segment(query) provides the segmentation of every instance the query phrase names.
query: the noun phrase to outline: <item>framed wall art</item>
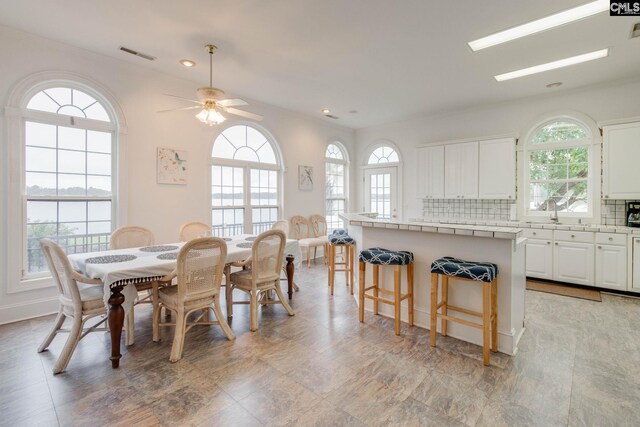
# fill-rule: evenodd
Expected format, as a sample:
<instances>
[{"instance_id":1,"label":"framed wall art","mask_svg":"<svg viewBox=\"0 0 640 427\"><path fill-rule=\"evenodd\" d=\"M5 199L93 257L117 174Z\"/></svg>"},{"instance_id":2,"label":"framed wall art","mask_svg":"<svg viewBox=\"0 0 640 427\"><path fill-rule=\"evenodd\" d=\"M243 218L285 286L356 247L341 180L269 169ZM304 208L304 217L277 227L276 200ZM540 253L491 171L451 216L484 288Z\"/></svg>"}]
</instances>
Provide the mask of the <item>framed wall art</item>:
<instances>
[{"instance_id":1,"label":"framed wall art","mask_svg":"<svg viewBox=\"0 0 640 427\"><path fill-rule=\"evenodd\" d=\"M306 191L313 191L313 167L309 166L299 165L299 190Z\"/></svg>"},{"instance_id":2,"label":"framed wall art","mask_svg":"<svg viewBox=\"0 0 640 427\"><path fill-rule=\"evenodd\" d=\"M170 184L187 185L187 151L179 150L168 148L158 147L157 152L157 183L162 184Z\"/></svg>"}]
</instances>

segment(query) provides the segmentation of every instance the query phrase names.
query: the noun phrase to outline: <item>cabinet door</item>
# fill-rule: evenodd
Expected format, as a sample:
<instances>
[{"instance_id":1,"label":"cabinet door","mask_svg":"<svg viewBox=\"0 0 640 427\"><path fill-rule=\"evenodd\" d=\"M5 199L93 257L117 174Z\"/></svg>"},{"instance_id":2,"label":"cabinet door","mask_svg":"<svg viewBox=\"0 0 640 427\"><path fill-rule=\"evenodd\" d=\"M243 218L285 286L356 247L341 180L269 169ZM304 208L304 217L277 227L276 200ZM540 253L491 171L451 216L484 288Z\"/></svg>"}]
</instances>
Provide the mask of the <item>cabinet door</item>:
<instances>
[{"instance_id":1,"label":"cabinet door","mask_svg":"<svg viewBox=\"0 0 640 427\"><path fill-rule=\"evenodd\" d=\"M461 198L468 199L478 199L478 142L468 142L470 143L459 144L462 146L461 161L461 177L460 192Z\"/></svg>"},{"instance_id":2,"label":"cabinet door","mask_svg":"<svg viewBox=\"0 0 640 427\"><path fill-rule=\"evenodd\" d=\"M593 286L594 284L594 245L589 243L555 242L554 247L553 266L553 279L558 281Z\"/></svg>"},{"instance_id":3,"label":"cabinet door","mask_svg":"<svg viewBox=\"0 0 640 427\"><path fill-rule=\"evenodd\" d=\"M640 238L633 238L633 247L632 282L629 291L640 292Z\"/></svg>"},{"instance_id":4,"label":"cabinet door","mask_svg":"<svg viewBox=\"0 0 640 427\"><path fill-rule=\"evenodd\" d=\"M627 290L627 251L626 246L597 245L595 253L595 285L599 287L621 290Z\"/></svg>"},{"instance_id":5,"label":"cabinet door","mask_svg":"<svg viewBox=\"0 0 640 427\"><path fill-rule=\"evenodd\" d=\"M526 276L531 277L545 279L553 279L553 248L552 250L551 240L529 239L526 244Z\"/></svg>"},{"instance_id":6,"label":"cabinet door","mask_svg":"<svg viewBox=\"0 0 640 427\"><path fill-rule=\"evenodd\" d=\"M505 138L501 139L482 141L479 142L479 190L478 199L515 199L516 175L515 142L514 138Z\"/></svg>"},{"instance_id":7,"label":"cabinet door","mask_svg":"<svg viewBox=\"0 0 640 427\"><path fill-rule=\"evenodd\" d=\"M417 149L417 184L418 198L444 198L444 171L445 167L444 162L445 155L444 146L435 146L433 147L425 147Z\"/></svg>"},{"instance_id":8,"label":"cabinet door","mask_svg":"<svg viewBox=\"0 0 640 427\"><path fill-rule=\"evenodd\" d=\"M427 163L427 148L418 148L416 151L416 197L420 199L428 198L428 194L427 188L428 184L427 173L428 168Z\"/></svg>"},{"instance_id":9,"label":"cabinet door","mask_svg":"<svg viewBox=\"0 0 640 427\"><path fill-rule=\"evenodd\" d=\"M640 157L640 123L631 123L604 127L603 138L603 196L608 199L640 199L640 169L637 161Z\"/></svg>"},{"instance_id":10,"label":"cabinet door","mask_svg":"<svg viewBox=\"0 0 640 427\"><path fill-rule=\"evenodd\" d=\"M461 185L462 151L461 144L451 144L445 146L445 199L459 199L461 195Z\"/></svg>"}]
</instances>

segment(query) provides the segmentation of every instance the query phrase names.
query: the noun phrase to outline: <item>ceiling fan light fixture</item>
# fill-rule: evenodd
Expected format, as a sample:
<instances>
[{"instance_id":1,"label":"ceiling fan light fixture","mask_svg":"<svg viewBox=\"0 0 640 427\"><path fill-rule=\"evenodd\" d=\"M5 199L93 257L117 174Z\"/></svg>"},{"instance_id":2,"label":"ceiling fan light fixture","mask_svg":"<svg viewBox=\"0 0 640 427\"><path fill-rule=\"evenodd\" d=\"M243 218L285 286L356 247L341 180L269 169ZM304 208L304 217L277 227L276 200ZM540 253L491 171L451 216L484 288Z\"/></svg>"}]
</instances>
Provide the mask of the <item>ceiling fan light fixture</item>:
<instances>
[{"instance_id":1,"label":"ceiling fan light fixture","mask_svg":"<svg viewBox=\"0 0 640 427\"><path fill-rule=\"evenodd\" d=\"M196 115L195 117L203 123L209 126L214 126L220 124L227 119L221 114L213 108L205 108Z\"/></svg>"},{"instance_id":2,"label":"ceiling fan light fixture","mask_svg":"<svg viewBox=\"0 0 640 427\"><path fill-rule=\"evenodd\" d=\"M194 61L187 59L183 59L179 61L180 64L188 68L190 68L195 67L196 63Z\"/></svg>"}]
</instances>

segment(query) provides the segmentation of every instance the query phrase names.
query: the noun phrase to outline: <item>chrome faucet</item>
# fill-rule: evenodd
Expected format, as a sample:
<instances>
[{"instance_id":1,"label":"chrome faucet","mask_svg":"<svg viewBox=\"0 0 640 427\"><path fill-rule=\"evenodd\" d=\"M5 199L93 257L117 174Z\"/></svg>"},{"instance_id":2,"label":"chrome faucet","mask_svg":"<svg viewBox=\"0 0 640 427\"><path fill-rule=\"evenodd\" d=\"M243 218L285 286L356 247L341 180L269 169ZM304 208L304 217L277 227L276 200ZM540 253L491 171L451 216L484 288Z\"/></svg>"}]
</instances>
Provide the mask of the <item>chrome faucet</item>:
<instances>
[{"instance_id":1,"label":"chrome faucet","mask_svg":"<svg viewBox=\"0 0 640 427\"><path fill-rule=\"evenodd\" d=\"M550 219L552 222L557 223L559 222L557 206L557 202L554 200L553 199L554 211L552 215L551 213ZM548 205L550 200L548 201L547 202L547 211L549 207Z\"/></svg>"}]
</instances>

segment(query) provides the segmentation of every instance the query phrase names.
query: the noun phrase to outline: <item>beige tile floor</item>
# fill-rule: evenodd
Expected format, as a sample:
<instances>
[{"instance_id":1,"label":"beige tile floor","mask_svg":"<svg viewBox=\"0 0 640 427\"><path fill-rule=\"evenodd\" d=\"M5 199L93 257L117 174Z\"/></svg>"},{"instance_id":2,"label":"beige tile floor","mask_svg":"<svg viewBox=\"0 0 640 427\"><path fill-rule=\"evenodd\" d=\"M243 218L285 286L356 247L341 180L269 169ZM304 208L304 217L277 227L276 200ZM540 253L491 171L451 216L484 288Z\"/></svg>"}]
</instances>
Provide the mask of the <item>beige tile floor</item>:
<instances>
[{"instance_id":1,"label":"beige tile floor","mask_svg":"<svg viewBox=\"0 0 640 427\"><path fill-rule=\"evenodd\" d=\"M367 314L365 325L357 322L357 307L344 286L337 286L333 298L327 294L325 269L321 265L297 270L297 280L303 290L294 296L295 317L288 317L282 307L274 306L262 309L259 332L248 332L248 307L238 306L232 324L238 339L229 343L217 327L194 329L187 336L183 360L175 364L168 363L172 330L165 329L162 344L152 343L149 306L138 306L136 345L124 350L121 368L112 370L108 361L109 337L103 333L93 333L80 343L65 374L53 376L50 371L65 339L58 336L48 352L37 354L36 348L54 319L50 316L0 327L0 425L20 426L181 425L232 426L277 425L306 426L640 426L640 300L605 295L600 303L528 291L526 329L517 358L494 354L490 368L481 366L481 348L450 338L439 338L437 349L429 348L426 329L403 327L403 336L395 337L391 320Z\"/></svg>"}]
</instances>

